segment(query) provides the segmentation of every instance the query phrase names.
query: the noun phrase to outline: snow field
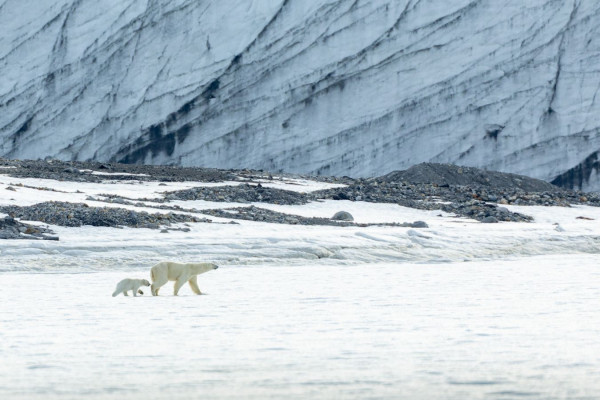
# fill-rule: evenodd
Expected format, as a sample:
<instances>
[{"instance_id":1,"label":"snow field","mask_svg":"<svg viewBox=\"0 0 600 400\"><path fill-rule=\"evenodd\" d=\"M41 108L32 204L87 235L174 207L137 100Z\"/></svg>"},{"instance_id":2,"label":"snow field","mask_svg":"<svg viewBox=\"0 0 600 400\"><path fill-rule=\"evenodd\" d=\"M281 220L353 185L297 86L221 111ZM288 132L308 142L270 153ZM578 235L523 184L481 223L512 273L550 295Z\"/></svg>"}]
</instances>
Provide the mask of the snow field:
<instances>
[{"instance_id":1,"label":"snow field","mask_svg":"<svg viewBox=\"0 0 600 400\"><path fill-rule=\"evenodd\" d=\"M552 399L593 398L600 390L600 320L595 305L600 293L595 255L568 256L538 257L509 261L438 264L377 264L344 266L307 263L302 266L258 267L226 266L199 276L199 286L207 295L195 296L186 285L177 297L172 296L172 282L166 285L158 298L146 295L136 298L110 295L117 282L124 277L147 277L149 268L84 274L61 274L3 273L2 308L0 336L0 397L4 399L109 399L123 396L132 399L186 399L204 397L217 399L334 398L488 399L522 397Z\"/></svg>"},{"instance_id":2,"label":"snow field","mask_svg":"<svg viewBox=\"0 0 600 400\"><path fill-rule=\"evenodd\" d=\"M600 209L591 207L506 207L535 217L534 223L483 224L437 211L414 210L390 204L323 200L300 206L254 205L297 215L327 217L342 209L351 212L359 223L426 221L430 228L298 226L241 221L237 225L215 217L213 223L189 223L190 232L84 226L77 228L51 226L61 241L0 240L0 305L0 399L188 399L202 397L214 399L358 399L506 399L525 396L542 399L590 399L600 393L600 318L597 312L600 240ZM163 191L200 185L196 183L169 184L109 181L97 184L18 179L0 175L0 203L25 205L50 200L85 202L92 206L123 206L85 199L107 193L139 199L161 196ZM206 295L196 297L186 285L177 297L172 296L172 282L164 286L159 297L152 297L147 287L143 297L110 297L117 282L124 278L148 278L151 265L165 259L180 261L215 261L221 268L199 276L199 286ZM191 201L172 203L190 209L243 206L248 204ZM322 184L277 182L283 189L314 190ZM124 206L132 209L159 212L148 201L144 207ZM35 189L50 187L62 192ZM16 191L5 190L10 183Z\"/></svg>"}]
</instances>

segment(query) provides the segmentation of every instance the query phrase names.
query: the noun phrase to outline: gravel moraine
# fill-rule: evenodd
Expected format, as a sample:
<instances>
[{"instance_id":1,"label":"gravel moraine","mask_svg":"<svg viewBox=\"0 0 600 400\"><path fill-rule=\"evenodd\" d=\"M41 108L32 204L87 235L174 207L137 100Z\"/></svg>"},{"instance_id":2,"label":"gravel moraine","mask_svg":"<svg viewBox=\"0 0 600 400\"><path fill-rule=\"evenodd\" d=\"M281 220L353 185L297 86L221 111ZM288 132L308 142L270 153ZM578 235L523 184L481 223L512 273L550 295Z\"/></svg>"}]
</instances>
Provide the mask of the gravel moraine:
<instances>
[{"instance_id":1,"label":"gravel moraine","mask_svg":"<svg viewBox=\"0 0 600 400\"><path fill-rule=\"evenodd\" d=\"M419 228L428 228L427 224L422 221L417 221L410 223L374 223L368 224L334 220L329 218L307 217L282 213L253 206L243 207L219 209L202 210L201 212L208 215L224 218L248 220L259 222L263 222L296 225L316 225L339 226L345 227L348 226L358 226L362 227L371 226L389 226Z\"/></svg>"},{"instance_id":2,"label":"gravel moraine","mask_svg":"<svg viewBox=\"0 0 600 400\"><path fill-rule=\"evenodd\" d=\"M24 178L39 178L63 181L86 182L99 182L113 179L143 181L181 182L185 181L204 182L215 182L232 181L255 182L259 180L278 180L284 178L309 179L323 182L340 183L351 183L354 179L347 177L311 176L299 174L281 173L273 174L260 170L243 169L239 170L196 167L185 167L154 165L126 164L106 162L64 161L54 159L44 160L15 160L0 158L0 167L4 167L2 173L10 176Z\"/></svg>"},{"instance_id":3,"label":"gravel moraine","mask_svg":"<svg viewBox=\"0 0 600 400\"><path fill-rule=\"evenodd\" d=\"M377 178L356 180L353 184L343 188L329 189L311 193L312 199L325 199L393 203L412 208L432 210L438 209L483 222L509 221L518 222L532 221L529 216L511 212L502 205L531 205L568 207L572 204L583 204L593 206L600 206L600 193L586 193L562 189L543 181L513 174L507 174L445 164L424 163L413 167L405 171L399 171Z\"/></svg>"},{"instance_id":4,"label":"gravel moraine","mask_svg":"<svg viewBox=\"0 0 600 400\"><path fill-rule=\"evenodd\" d=\"M122 208L106 207L91 207L82 203L52 202L45 202L26 207L8 206L0 207L0 212L8 214L12 217L28 221L39 221L50 224L71 227L78 227L84 225L115 227L125 226L130 227L157 229L163 226L169 226L174 223L203 222L210 224L211 220L183 214L170 213L164 214L157 213L151 214L143 211L139 212Z\"/></svg>"},{"instance_id":5,"label":"gravel moraine","mask_svg":"<svg viewBox=\"0 0 600 400\"><path fill-rule=\"evenodd\" d=\"M306 204L309 200L308 196L302 193L279 189L264 187L259 183L255 185L245 183L235 186L199 187L165 193L165 200L169 201L174 200L200 200L220 202L233 202L242 203L259 202L275 204L292 205L301 205Z\"/></svg>"},{"instance_id":6,"label":"gravel moraine","mask_svg":"<svg viewBox=\"0 0 600 400\"><path fill-rule=\"evenodd\" d=\"M523 176L444 164L425 163L414 166L404 171L396 171L380 177L365 179L354 179L347 177L313 177L289 174L270 174L263 171L241 170L221 170L202 168L184 168L165 166L115 164L108 163L16 160L0 159L0 166L4 166L2 173L17 177L30 177L72 181L99 182L107 179L132 180L221 182L226 180L244 182L236 186L199 187L185 190L165 192L162 199L141 199L149 204L157 204L156 208L185 211L179 207L169 207L168 202L174 200L202 200L218 202L265 203L288 205L300 205L323 199L392 203L412 208L430 210L440 210L487 223L502 221L523 222L532 221L529 216L511 212L504 205L569 206L574 203L600 207L600 194L565 190L543 181ZM46 221L55 220L67 226L78 226L82 224L102 224L106 226L122 225L143 227L180 221L174 217L164 217L125 210L121 211L81 211L84 205L77 205L78 213L87 217L74 218L75 214L62 205L60 210L50 211L51 206L46 206L45 214L32 219ZM348 186L306 193L263 187L257 180L271 180L276 181L284 178L301 178L333 183L342 183ZM112 195L101 195L103 201L139 206L141 201ZM265 216L260 212L243 218L257 220L264 218L274 221L282 221L286 219ZM101 172L135 174L112 176L91 174L90 170ZM279 223L296 223L298 217L287 215L289 221ZM58 203L51 203L56 209Z\"/></svg>"},{"instance_id":7,"label":"gravel moraine","mask_svg":"<svg viewBox=\"0 0 600 400\"><path fill-rule=\"evenodd\" d=\"M2 172L14 177L51 179L62 181L87 182L100 182L117 177L104 174L118 174L118 180L155 181L171 182L178 181L189 181L218 182L237 179L233 170L222 170L207 168L187 168L168 166L107 163L51 160L10 160L0 158L0 166L7 168ZM92 174L92 172L98 172L103 174Z\"/></svg>"}]
</instances>

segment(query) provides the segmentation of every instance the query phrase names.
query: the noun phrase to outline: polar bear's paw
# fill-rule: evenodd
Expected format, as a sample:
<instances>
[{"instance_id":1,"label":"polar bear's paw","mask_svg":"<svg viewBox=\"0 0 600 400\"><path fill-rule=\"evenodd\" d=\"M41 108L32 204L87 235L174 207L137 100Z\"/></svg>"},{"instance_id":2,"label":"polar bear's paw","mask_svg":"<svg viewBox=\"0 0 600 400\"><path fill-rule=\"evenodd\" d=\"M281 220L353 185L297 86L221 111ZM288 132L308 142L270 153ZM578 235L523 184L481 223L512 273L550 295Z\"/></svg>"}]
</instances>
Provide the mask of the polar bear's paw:
<instances>
[{"instance_id":1,"label":"polar bear's paw","mask_svg":"<svg viewBox=\"0 0 600 400\"><path fill-rule=\"evenodd\" d=\"M140 295L144 295L144 292L140 289L138 289L137 293Z\"/></svg>"}]
</instances>

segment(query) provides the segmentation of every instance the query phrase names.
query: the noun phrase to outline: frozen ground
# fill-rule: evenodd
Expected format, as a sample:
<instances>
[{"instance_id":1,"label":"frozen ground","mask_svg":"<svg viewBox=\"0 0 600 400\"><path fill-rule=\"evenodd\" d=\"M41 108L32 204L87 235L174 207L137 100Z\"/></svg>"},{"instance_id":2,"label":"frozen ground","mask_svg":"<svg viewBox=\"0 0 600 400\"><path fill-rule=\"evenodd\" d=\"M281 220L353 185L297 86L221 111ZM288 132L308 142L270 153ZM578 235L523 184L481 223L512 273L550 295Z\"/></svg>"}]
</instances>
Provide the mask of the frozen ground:
<instances>
[{"instance_id":1,"label":"frozen ground","mask_svg":"<svg viewBox=\"0 0 600 400\"><path fill-rule=\"evenodd\" d=\"M195 296L186 286L179 297L170 296L171 287L165 287L163 297L110 298L115 283L125 276L141 274L124 271L75 274L4 273L0 299L3 309L0 324L0 399L190 399L197 398L384 399L512 399L522 397L544 399L594 399L600 392L600 317L597 311L600 273L595 255L522 258L509 261L436 264L398 264L270 266L266 267L233 265L203 275L199 281L207 295Z\"/></svg>"},{"instance_id":2,"label":"frozen ground","mask_svg":"<svg viewBox=\"0 0 600 400\"><path fill-rule=\"evenodd\" d=\"M0 241L0 305L0 399L111 399L274 398L447 399L484 398L595 399L600 391L600 317L597 312L600 293L598 258L600 251L600 209L589 207L508 207L536 218L534 223L483 224L435 211L420 211L389 204L328 201L299 206L259 205L274 210L308 216L330 216L341 209L351 212L358 222L399 222L426 221L430 228L295 226L242 221L236 226L214 217L212 224L190 224L190 232L161 233L157 229L52 227L61 241ZM123 183L115 180L97 184L18 179L0 175L0 203L24 205L46 200L81 201L100 207L108 204L85 199L105 192L135 198L158 197L162 191L188 187L196 184ZM138 298L110 297L116 283L124 277L148 278L149 266L161 259L215 261L222 267L199 277L199 286L208 295L196 296L186 286L179 297L173 297L171 282L158 298L147 295ZM282 188L312 191L327 184L293 181L276 183ZM201 209L236 205L195 201L174 203L183 207Z\"/></svg>"}]
</instances>

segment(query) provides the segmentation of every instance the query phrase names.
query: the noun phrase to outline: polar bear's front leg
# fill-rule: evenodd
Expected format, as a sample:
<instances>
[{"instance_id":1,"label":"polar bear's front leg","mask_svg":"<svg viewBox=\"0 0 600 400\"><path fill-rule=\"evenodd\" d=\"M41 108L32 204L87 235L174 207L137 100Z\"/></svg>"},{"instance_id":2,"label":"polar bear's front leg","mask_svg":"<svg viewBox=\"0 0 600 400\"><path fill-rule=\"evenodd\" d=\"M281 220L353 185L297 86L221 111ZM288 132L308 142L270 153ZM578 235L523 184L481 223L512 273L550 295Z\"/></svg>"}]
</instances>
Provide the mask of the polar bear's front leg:
<instances>
[{"instance_id":1,"label":"polar bear's front leg","mask_svg":"<svg viewBox=\"0 0 600 400\"><path fill-rule=\"evenodd\" d=\"M197 276L192 276L194 277L190 278L188 282L193 292L197 294L197 295L201 295L202 294L198 286L197 281Z\"/></svg>"},{"instance_id":2,"label":"polar bear's front leg","mask_svg":"<svg viewBox=\"0 0 600 400\"><path fill-rule=\"evenodd\" d=\"M187 282L189 278L189 276L185 275L180 275L182 276L178 277L175 283L174 288L174 295L177 296L178 294L178 292L185 282Z\"/></svg>"},{"instance_id":3,"label":"polar bear's front leg","mask_svg":"<svg viewBox=\"0 0 600 400\"><path fill-rule=\"evenodd\" d=\"M124 296L128 296L127 290L124 290L123 293Z\"/></svg>"}]
</instances>

